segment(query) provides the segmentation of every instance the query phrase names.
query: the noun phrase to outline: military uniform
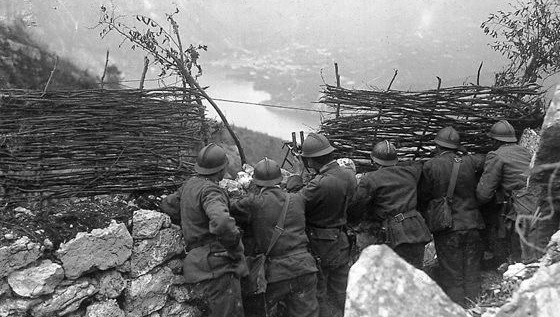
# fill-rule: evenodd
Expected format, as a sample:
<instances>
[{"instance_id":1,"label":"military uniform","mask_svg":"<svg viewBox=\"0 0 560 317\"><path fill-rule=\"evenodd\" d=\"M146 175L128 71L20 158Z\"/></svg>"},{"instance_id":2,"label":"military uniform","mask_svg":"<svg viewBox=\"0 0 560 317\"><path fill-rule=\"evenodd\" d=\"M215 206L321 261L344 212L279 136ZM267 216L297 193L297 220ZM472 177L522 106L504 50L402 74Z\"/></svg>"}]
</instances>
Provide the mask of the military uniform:
<instances>
[{"instance_id":1,"label":"military uniform","mask_svg":"<svg viewBox=\"0 0 560 317\"><path fill-rule=\"evenodd\" d=\"M495 197L506 205L502 207L506 219L502 226L506 226L505 234L507 242L507 247L513 260L518 261L521 259L521 245L517 234L514 228L514 225L517 215L512 211L511 204L505 202L509 201L515 191L521 189L526 186L527 177L527 173L531 159L531 153L525 148L514 143L510 143L500 146L497 150L489 152L486 158L483 174L477 186L477 197L480 203L488 203Z\"/></svg>"},{"instance_id":2,"label":"military uniform","mask_svg":"<svg viewBox=\"0 0 560 317\"><path fill-rule=\"evenodd\" d=\"M479 210L476 195L476 188L483 165L483 156L460 156L462 161L458 173L457 181L452 200L452 229L433 233L436 250L440 266L439 283L451 299L462 305L466 305L465 298L475 299L479 293L481 284L480 277L480 262L482 254L482 245L479 230L484 228L483 218ZM444 151L424 164L419 190L420 211L425 211L430 200L445 196L448 189L453 163L458 156L454 151Z\"/></svg>"},{"instance_id":3,"label":"military uniform","mask_svg":"<svg viewBox=\"0 0 560 317\"><path fill-rule=\"evenodd\" d=\"M162 203L161 209L175 218L180 218L187 253L183 265L183 272L186 282L196 284L197 288L205 293L209 312L209 316L243 316L243 309L241 299L241 291L239 279L248 273L240 237L240 232L236 225L234 218L230 217L228 196L216 183L202 176L195 176L187 180L177 192L166 197Z\"/></svg>"},{"instance_id":4,"label":"military uniform","mask_svg":"<svg viewBox=\"0 0 560 317\"><path fill-rule=\"evenodd\" d=\"M317 258L319 266L319 278L317 289L321 316L328 316L336 314L341 314L344 310L345 295L349 268L350 254L350 243L346 232L347 218L347 207L356 190L356 181L352 174L338 165L335 160L321 167L318 174L305 186L298 193L303 199L305 206L306 227L312 253Z\"/></svg>"},{"instance_id":5,"label":"military uniform","mask_svg":"<svg viewBox=\"0 0 560 317\"><path fill-rule=\"evenodd\" d=\"M387 166L366 174L361 179L349 211L354 218L365 213L365 221L377 223L384 228L383 241L378 242L387 244L400 256L419 269L422 269L425 244L431 240L431 235L423 218L417 210L417 187L423 167L419 164L407 166ZM361 245L360 249L364 248L368 245Z\"/></svg>"},{"instance_id":6,"label":"military uniform","mask_svg":"<svg viewBox=\"0 0 560 317\"><path fill-rule=\"evenodd\" d=\"M283 302L288 316L318 316L319 310L316 294L317 270L315 260L308 250L308 240L305 230L304 202L298 195L284 193L279 187L263 187L261 193L251 195L232 204L232 215L242 224L248 224L255 241L254 254L266 253L286 199L286 195L292 195L287 209L284 230L267 257L267 263L265 267L266 278L268 283L265 296L267 313L270 315L279 302Z\"/></svg>"}]
</instances>

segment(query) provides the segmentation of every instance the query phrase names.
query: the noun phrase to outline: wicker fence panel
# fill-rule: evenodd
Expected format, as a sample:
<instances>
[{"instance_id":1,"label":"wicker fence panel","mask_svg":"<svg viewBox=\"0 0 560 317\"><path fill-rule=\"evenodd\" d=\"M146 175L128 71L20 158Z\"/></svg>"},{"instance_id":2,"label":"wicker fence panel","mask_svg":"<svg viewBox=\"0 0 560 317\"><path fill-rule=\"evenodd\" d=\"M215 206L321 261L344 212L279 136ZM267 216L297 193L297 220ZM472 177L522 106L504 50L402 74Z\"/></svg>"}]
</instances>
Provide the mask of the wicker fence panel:
<instances>
[{"instance_id":1,"label":"wicker fence panel","mask_svg":"<svg viewBox=\"0 0 560 317\"><path fill-rule=\"evenodd\" d=\"M473 85L453 87L414 92L398 91L393 90L385 91L351 90L328 85L323 88L321 102L333 107L340 107L340 117L324 121L320 129L325 133L338 149L338 156L355 159L360 170L369 170L369 154L374 144L383 140L389 140L395 143L401 159L408 160L423 159L431 156L434 148L433 138L440 128L451 125L460 132L462 143L469 152L485 153L491 149L489 140L486 134L492 124L501 119L509 120L520 134L524 128L540 126L543 114L542 103L542 94L539 86L533 85L518 87L486 87Z\"/></svg>"},{"instance_id":2,"label":"wicker fence panel","mask_svg":"<svg viewBox=\"0 0 560 317\"><path fill-rule=\"evenodd\" d=\"M7 202L15 202L28 199L31 195L43 198L55 198L160 189L174 187L192 172L194 153L200 148L205 129L204 108L195 102L197 92L178 88L146 90L91 90L42 92L19 90L0 90L0 198Z\"/></svg>"}]
</instances>

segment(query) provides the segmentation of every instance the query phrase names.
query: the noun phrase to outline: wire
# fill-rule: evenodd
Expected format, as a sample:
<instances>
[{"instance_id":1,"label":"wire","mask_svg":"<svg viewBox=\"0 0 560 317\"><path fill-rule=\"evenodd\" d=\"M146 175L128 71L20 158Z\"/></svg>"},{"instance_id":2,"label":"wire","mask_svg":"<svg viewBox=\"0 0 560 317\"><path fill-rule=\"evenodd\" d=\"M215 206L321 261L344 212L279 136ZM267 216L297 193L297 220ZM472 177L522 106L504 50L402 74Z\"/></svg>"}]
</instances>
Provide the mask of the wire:
<instances>
[{"instance_id":1,"label":"wire","mask_svg":"<svg viewBox=\"0 0 560 317\"><path fill-rule=\"evenodd\" d=\"M212 99L225 102L243 104L255 105L259 106L275 108L285 109L303 111L321 113L327 112L328 111L323 111L311 109L306 109L294 107L286 106L274 105L270 104L258 103L244 101L216 98L212 98Z\"/></svg>"}]
</instances>

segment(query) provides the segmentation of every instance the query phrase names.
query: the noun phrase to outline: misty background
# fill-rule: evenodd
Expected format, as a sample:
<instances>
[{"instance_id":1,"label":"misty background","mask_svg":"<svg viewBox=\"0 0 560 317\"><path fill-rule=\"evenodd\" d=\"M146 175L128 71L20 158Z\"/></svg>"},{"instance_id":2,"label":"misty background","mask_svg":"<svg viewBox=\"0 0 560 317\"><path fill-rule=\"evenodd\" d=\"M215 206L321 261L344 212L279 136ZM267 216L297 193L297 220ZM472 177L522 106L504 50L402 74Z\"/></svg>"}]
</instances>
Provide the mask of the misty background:
<instances>
[{"instance_id":1,"label":"misty background","mask_svg":"<svg viewBox=\"0 0 560 317\"><path fill-rule=\"evenodd\" d=\"M495 75L507 62L487 45L492 39L484 34L480 26L490 13L508 9L508 0L474 1L442 0L354 0L350 1L296 0L183 0L168 1L146 0L1 0L0 5L0 20L23 19L33 38L55 54L69 59L91 74L101 77L104 68L106 51L110 51L109 64L115 64L122 73L122 85L138 88L146 52L130 49L130 44L113 34L101 39L101 27L96 28L102 5L123 16L146 15L166 26L165 14L180 9L175 19L179 23L183 44L208 45L208 52L202 51L199 62L204 70L199 83L207 87L211 98L286 106L321 111L329 109L316 103L320 96L321 87L324 83L335 85L334 62L338 63L342 87L358 89L386 89L396 68L398 74L391 88L399 90L417 90L437 88L437 76L441 77L443 87L475 82L479 64L484 61L480 81L481 85L493 85ZM322 118L328 117L329 113L280 109L222 101L217 101L230 123L289 140L291 131L310 131L318 128ZM151 63L145 87L176 84L178 78L174 77L158 80L159 68ZM213 118L218 116L209 109L208 116Z\"/></svg>"}]
</instances>

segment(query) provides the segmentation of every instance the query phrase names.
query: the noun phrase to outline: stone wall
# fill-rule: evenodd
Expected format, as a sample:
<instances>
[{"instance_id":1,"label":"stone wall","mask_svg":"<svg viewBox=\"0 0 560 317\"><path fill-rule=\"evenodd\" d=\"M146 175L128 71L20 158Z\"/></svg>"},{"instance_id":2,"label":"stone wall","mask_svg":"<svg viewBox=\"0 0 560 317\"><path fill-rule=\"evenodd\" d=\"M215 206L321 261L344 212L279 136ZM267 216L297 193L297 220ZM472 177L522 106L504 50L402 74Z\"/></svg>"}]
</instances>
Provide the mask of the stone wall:
<instances>
[{"instance_id":1,"label":"stone wall","mask_svg":"<svg viewBox=\"0 0 560 317\"><path fill-rule=\"evenodd\" d=\"M89 233L80 233L73 239L60 245L59 249L53 252L47 252L48 248L23 237L8 246L0 248L0 317L25 316L41 317L54 316L122 317L161 316L201 316L203 308L197 305L203 303L202 296L183 283L181 258L185 255L181 229L172 223L168 215L148 210L136 210L133 216L132 232L122 223L113 222L106 228L93 230Z\"/></svg>"}]
</instances>

